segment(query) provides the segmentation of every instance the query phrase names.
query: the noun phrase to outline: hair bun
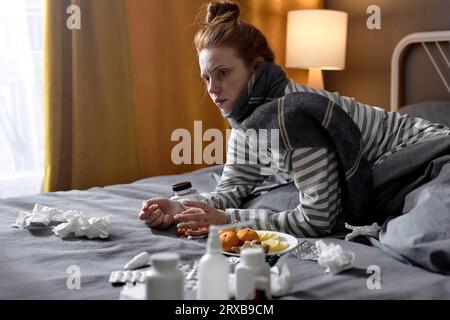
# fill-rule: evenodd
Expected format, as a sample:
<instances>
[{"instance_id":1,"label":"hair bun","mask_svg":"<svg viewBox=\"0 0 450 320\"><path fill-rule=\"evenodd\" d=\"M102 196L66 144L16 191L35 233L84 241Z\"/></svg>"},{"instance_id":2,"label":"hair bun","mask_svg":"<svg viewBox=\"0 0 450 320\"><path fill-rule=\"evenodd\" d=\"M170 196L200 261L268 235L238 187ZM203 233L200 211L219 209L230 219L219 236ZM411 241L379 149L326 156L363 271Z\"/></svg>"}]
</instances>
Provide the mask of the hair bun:
<instances>
[{"instance_id":1,"label":"hair bun","mask_svg":"<svg viewBox=\"0 0 450 320\"><path fill-rule=\"evenodd\" d=\"M232 2L225 1L223 2L211 2L208 4L206 20L208 24L212 23L216 18L220 17L221 22L237 21L239 17L240 13L240 9L239 9L238 5Z\"/></svg>"}]
</instances>

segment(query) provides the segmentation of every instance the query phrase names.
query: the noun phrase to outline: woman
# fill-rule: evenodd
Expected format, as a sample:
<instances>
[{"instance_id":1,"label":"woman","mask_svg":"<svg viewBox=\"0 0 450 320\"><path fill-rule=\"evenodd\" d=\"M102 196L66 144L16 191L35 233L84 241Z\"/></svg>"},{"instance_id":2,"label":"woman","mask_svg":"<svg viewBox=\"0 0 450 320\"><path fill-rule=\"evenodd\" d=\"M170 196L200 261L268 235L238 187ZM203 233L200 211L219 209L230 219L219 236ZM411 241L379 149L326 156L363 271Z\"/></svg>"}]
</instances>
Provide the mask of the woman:
<instances>
[{"instance_id":1,"label":"woman","mask_svg":"<svg viewBox=\"0 0 450 320\"><path fill-rule=\"evenodd\" d=\"M205 195L205 202L189 201L181 203L163 198L153 198L144 202L139 218L151 227L163 229L175 223L180 228L192 229L190 236L206 235L209 224L223 224L254 219L256 229L281 231L298 236L323 236L331 233L342 211L343 203L343 176L339 169L341 157L332 145L289 148L278 154L272 149L268 159L263 159L248 146L249 140L242 129L242 124L268 103L281 97L297 94L301 96L311 95L324 98L339 106L348 121L359 130L352 136L360 142L364 159L373 169L391 154L403 148L434 135L450 135L450 130L442 125L432 124L424 120L387 112L382 109L365 105L350 98L296 84L287 78L279 66L274 63L274 55L264 35L252 25L239 19L239 8L236 4L228 2L208 4L206 22L196 35L195 40L201 74L211 98L233 127L228 146L227 159L220 182L214 191ZM255 209L238 209L243 198L250 194L258 184L262 182L271 170L290 174L299 192L299 204L295 209L279 212ZM248 157L256 157L257 161L243 163L238 161L243 153Z\"/></svg>"}]
</instances>

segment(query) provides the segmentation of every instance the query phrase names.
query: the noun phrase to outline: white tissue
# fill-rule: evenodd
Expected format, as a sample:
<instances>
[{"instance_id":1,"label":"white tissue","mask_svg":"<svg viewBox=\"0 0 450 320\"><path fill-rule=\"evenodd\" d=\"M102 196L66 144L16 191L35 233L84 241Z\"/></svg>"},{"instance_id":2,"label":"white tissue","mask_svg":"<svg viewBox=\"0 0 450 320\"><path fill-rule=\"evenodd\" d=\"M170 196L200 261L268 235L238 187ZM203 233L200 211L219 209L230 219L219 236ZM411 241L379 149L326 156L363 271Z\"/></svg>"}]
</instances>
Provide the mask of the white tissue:
<instances>
[{"instance_id":1,"label":"white tissue","mask_svg":"<svg viewBox=\"0 0 450 320\"><path fill-rule=\"evenodd\" d=\"M352 252L347 252L342 249L340 245L336 245L331 243L327 246L323 240L319 240L315 242L319 253L318 263L322 266L326 268L325 272L335 274L353 267L355 258L355 254Z\"/></svg>"},{"instance_id":2,"label":"white tissue","mask_svg":"<svg viewBox=\"0 0 450 320\"><path fill-rule=\"evenodd\" d=\"M287 294L292 290L292 285L291 274L286 264L284 264L281 271L281 275L279 272L279 268L275 266L271 268L271 295L277 297L282 296Z\"/></svg>"},{"instance_id":3,"label":"white tissue","mask_svg":"<svg viewBox=\"0 0 450 320\"><path fill-rule=\"evenodd\" d=\"M378 234L382 227L377 224L378 223L373 223L372 225L360 226L352 226L347 223L345 223L345 227L353 231L346 235L345 240L347 241L351 240L351 239L361 235L367 236L378 237Z\"/></svg>"},{"instance_id":4,"label":"white tissue","mask_svg":"<svg viewBox=\"0 0 450 320\"><path fill-rule=\"evenodd\" d=\"M62 211L52 208L44 206L37 204L36 203L31 212L21 211L18 215L16 219L16 223L14 227L29 229L43 227L47 227L51 223L53 218L62 213Z\"/></svg>"},{"instance_id":5,"label":"white tissue","mask_svg":"<svg viewBox=\"0 0 450 320\"><path fill-rule=\"evenodd\" d=\"M150 262L150 255L146 252L142 252L133 258L125 265L124 269L129 270L133 270L142 267L146 265Z\"/></svg>"},{"instance_id":6,"label":"white tissue","mask_svg":"<svg viewBox=\"0 0 450 320\"><path fill-rule=\"evenodd\" d=\"M90 218L86 216L80 212L74 212L64 213L64 216L68 221L60 224L51 230L58 236L62 238L66 238L72 234L76 237L81 237L85 236L90 239L95 238L107 238L110 234L106 231L106 227L110 224L110 220L111 216L97 217Z\"/></svg>"},{"instance_id":7,"label":"white tissue","mask_svg":"<svg viewBox=\"0 0 450 320\"><path fill-rule=\"evenodd\" d=\"M47 227L52 223L60 223L51 230L58 236L64 238L65 238L72 234L76 237L81 237L85 236L90 239L99 237L100 238L107 238L109 235L105 228L110 224L110 216L88 218L83 213L76 210L61 210L36 204L35 205L31 212L20 211L16 219L16 223L13 227L28 229Z\"/></svg>"}]
</instances>

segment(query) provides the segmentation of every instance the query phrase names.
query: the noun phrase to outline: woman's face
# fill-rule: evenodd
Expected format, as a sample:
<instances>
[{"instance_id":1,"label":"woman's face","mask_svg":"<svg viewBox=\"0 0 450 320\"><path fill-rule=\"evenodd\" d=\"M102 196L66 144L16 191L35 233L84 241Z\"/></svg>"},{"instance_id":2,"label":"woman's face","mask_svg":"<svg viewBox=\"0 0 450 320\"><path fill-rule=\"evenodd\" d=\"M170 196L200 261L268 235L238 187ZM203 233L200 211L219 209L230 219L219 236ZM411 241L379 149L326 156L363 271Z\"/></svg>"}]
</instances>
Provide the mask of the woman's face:
<instances>
[{"instance_id":1,"label":"woman's face","mask_svg":"<svg viewBox=\"0 0 450 320\"><path fill-rule=\"evenodd\" d=\"M199 56L199 61L201 76L205 83L209 94L214 103L223 111L227 113L231 111L233 105L240 93L247 84L251 76L253 70L245 64L244 60L236 56L234 48L228 47L215 47L211 48L206 48L201 50Z\"/></svg>"}]
</instances>

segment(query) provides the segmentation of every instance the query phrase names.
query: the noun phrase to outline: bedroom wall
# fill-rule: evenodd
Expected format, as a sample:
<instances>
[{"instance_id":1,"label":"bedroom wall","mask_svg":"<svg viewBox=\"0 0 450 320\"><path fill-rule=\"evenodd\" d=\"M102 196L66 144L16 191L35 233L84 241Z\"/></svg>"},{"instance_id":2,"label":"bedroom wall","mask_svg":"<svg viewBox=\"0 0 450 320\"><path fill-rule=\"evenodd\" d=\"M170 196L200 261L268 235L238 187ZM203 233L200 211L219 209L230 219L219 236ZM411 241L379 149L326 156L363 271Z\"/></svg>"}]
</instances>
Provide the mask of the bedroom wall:
<instances>
[{"instance_id":1,"label":"bedroom wall","mask_svg":"<svg viewBox=\"0 0 450 320\"><path fill-rule=\"evenodd\" d=\"M302 83L306 82L308 74L306 70L290 68L285 68L286 29L287 17L287 12L293 10L314 9L323 8L323 0L237 0L241 7L241 14L243 18L253 24L267 37L269 44L274 52L276 63L280 65L286 72L289 77L297 82Z\"/></svg>"},{"instance_id":2,"label":"bedroom wall","mask_svg":"<svg viewBox=\"0 0 450 320\"><path fill-rule=\"evenodd\" d=\"M349 14L348 37L346 61L346 68L342 71L324 71L325 88L330 91L337 91L346 96L352 96L362 102L388 109L390 102L390 70L391 56L396 44L406 35L413 32L441 30L450 30L450 1L446 0L324 0L324 8L344 11ZM405 94L407 98L402 100L404 104L426 100L450 100L449 95L422 48L415 47L411 49L410 57L405 63ZM381 30L369 30L366 25L366 21L369 16L366 12L368 5L378 5L381 10Z\"/></svg>"}]
</instances>

